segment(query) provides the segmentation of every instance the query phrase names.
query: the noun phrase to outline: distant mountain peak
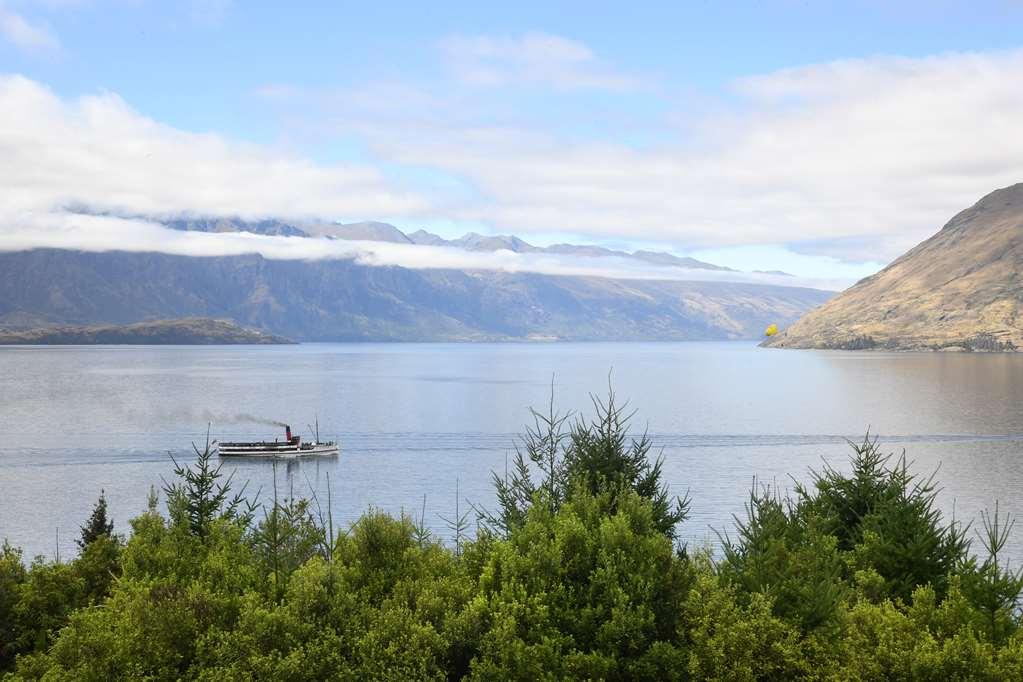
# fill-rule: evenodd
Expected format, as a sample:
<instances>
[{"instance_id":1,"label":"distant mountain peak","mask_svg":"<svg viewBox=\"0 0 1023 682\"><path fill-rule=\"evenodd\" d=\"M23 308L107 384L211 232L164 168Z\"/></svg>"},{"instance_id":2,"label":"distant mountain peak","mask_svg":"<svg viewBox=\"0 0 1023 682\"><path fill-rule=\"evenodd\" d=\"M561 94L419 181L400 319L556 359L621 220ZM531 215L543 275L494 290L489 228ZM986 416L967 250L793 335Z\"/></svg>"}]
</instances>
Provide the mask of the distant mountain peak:
<instances>
[{"instance_id":1,"label":"distant mountain peak","mask_svg":"<svg viewBox=\"0 0 1023 682\"><path fill-rule=\"evenodd\" d=\"M707 263L690 257L680 257L664 252L658 252L643 250L637 250L630 255L635 258L654 264L688 268L693 269L705 269L723 271L733 271L732 269Z\"/></svg>"},{"instance_id":2,"label":"distant mountain peak","mask_svg":"<svg viewBox=\"0 0 1023 682\"><path fill-rule=\"evenodd\" d=\"M637 250L631 253L595 245L557 244L547 247L538 247L514 235L484 235L472 230L455 239L447 239L420 228L408 235L394 225L379 221L365 221L349 223L311 223L298 226L274 219L248 221L236 218L204 217L177 218L163 223L169 227L182 230L213 232L249 232L268 235L322 237L334 239L368 241L450 247L479 252L506 250L518 253L543 253L584 257L612 257L639 260L656 266L731 272L735 270L694 259L659 251Z\"/></svg>"},{"instance_id":3,"label":"distant mountain peak","mask_svg":"<svg viewBox=\"0 0 1023 682\"><path fill-rule=\"evenodd\" d=\"M508 250L522 253L543 251L536 247L513 235L498 235L488 236L479 234L475 232L470 232L457 239L449 241L450 245L474 251L485 251Z\"/></svg>"},{"instance_id":4,"label":"distant mountain peak","mask_svg":"<svg viewBox=\"0 0 1023 682\"><path fill-rule=\"evenodd\" d=\"M409 244L414 243L407 235L398 228L391 224L377 221L363 221L353 223L318 226L310 229L310 233L319 236L326 236L338 239Z\"/></svg>"},{"instance_id":5,"label":"distant mountain peak","mask_svg":"<svg viewBox=\"0 0 1023 682\"><path fill-rule=\"evenodd\" d=\"M164 225L172 229L187 231L220 233L243 232L273 236L288 236L305 237L309 235L306 231L296 226L277 219L248 220L236 217L183 216L163 221Z\"/></svg>"},{"instance_id":6,"label":"distant mountain peak","mask_svg":"<svg viewBox=\"0 0 1023 682\"><path fill-rule=\"evenodd\" d=\"M435 234L422 229L419 229L414 232L408 234L407 237L414 243L419 245L442 246L447 244L447 240Z\"/></svg>"}]
</instances>

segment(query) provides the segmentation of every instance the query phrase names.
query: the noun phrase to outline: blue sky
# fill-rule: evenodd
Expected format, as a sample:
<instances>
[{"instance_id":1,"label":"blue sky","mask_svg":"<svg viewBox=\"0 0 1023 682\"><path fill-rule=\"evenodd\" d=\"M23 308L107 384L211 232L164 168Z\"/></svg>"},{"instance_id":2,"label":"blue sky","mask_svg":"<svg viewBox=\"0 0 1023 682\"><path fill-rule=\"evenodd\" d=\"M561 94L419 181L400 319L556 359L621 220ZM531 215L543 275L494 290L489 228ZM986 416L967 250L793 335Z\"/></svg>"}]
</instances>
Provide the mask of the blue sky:
<instances>
[{"instance_id":1,"label":"blue sky","mask_svg":"<svg viewBox=\"0 0 1023 682\"><path fill-rule=\"evenodd\" d=\"M410 230L423 226L451 236L465 231L512 232L542 244L569 238L625 247L657 246L745 269L781 269L809 277L855 278L869 274L986 192L1023 178L1016 150L993 134L978 139L963 122L985 126L987 113L1008 131L1021 113L1019 100L998 93L1018 89L1023 3L710 3L311 3L179 2L59 0L32 2L0 0L0 73L22 77L50 95L74 124L102 126L109 116L83 123L91 100L114 109L143 135L205 134L232 148L225 155L254 153L320 169L363 169L349 202L344 191L294 211L337 220L384 219ZM248 207L207 201L207 186L166 198L145 197L134 210L181 211L245 212ZM285 192L298 198L322 192L329 183L317 174L311 185L289 184ZM234 161L212 151L225 170L207 182L241 183ZM81 200L133 208L99 186ZM948 87L949 114L934 115L933 90ZM948 151L936 155L934 141L947 141ZM143 175L151 152L136 160ZM164 164L200 161L167 157ZM125 144L121 162L134 159Z\"/></svg>"}]
</instances>

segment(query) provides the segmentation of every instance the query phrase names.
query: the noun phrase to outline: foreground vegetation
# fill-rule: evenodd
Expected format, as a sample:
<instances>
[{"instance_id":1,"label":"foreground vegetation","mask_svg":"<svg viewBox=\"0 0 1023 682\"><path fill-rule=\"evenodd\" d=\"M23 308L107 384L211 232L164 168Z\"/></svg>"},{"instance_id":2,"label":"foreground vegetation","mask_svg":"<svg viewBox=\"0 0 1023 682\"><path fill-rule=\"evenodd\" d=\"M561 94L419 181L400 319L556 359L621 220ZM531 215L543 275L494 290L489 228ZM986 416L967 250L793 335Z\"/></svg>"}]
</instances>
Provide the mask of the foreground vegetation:
<instances>
[{"instance_id":1,"label":"foreground vegetation","mask_svg":"<svg viewBox=\"0 0 1023 682\"><path fill-rule=\"evenodd\" d=\"M572 423L552 411L537 417L509 474L495 478L498 505L450 520L457 542L445 547L416 519L370 511L350 528L338 533L315 500L275 499L258 508L235 493L205 452L163 489L163 510L155 492L146 512L132 520L127 539L114 535L102 498L82 530L80 557L63 564L36 559L27 568L19 551L4 544L0 557L0 668L11 679L90 680L128 679L281 680L358 679L814 679L827 680L936 679L1023 679L1023 643L1018 602L1023 580L1000 560L1011 526L996 510L971 530L936 511L934 482L912 476L904 460L884 456L870 438L852 446L850 473L825 468L787 499L758 486L719 556L679 545L675 535L688 510L688 500L670 496L647 440L626 437L628 417L611 398L597 403L595 421Z\"/></svg>"}]
</instances>

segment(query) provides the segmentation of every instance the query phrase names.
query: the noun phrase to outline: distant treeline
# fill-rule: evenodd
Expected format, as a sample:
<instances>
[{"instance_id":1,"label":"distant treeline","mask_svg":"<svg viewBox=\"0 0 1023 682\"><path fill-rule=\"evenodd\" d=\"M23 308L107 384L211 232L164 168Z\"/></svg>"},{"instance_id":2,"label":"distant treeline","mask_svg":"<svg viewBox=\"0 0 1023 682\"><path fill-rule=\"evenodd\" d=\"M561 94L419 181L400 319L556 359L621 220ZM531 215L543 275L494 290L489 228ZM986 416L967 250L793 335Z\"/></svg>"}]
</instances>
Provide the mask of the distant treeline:
<instances>
[{"instance_id":1,"label":"distant treeline","mask_svg":"<svg viewBox=\"0 0 1023 682\"><path fill-rule=\"evenodd\" d=\"M686 519L690 501L670 495L648 441L626 436L630 414L611 396L596 401L593 421L571 420L553 410L537 414L508 473L494 476L497 502L491 509L472 507L447 519L455 538L446 545L428 532L424 518L369 511L350 528L335 530L328 499L271 499L257 506L214 463L208 447L198 450L196 463L176 465L175 477L132 523L126 538L116 534L102 497L82 529L80 556L67 562L36 559L27 567L19 551L5 544L0 554L0 669L11 679L86 680L143 679L151 680L500 679L754 680L1023 679L1023 632L1020 627L1021 574L1007 569L1002 555L1012 524L995 509L970 528L937 512L935 481L914 476L903 459L884 456L870 437L852 445L850 473L825 467L787 497L757 485L719 553L680 545L675 532Z\"/></svg>"}]
</instances>

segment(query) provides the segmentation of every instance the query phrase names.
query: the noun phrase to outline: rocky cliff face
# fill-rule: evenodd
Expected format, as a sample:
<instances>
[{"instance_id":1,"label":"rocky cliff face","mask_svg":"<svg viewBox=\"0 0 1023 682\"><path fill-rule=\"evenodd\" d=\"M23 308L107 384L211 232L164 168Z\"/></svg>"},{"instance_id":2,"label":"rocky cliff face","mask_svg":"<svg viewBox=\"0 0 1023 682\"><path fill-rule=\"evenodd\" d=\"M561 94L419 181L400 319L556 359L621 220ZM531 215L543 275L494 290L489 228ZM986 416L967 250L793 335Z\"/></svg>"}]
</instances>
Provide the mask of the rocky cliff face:
<instances>
[{"instance_id":1,"label":"rocky cliff face","mask_svg":"<svg viewBox=\"0 0 1023 682\"><path fill-rule=\"evenodd\" d=\"M1023 183L995 191L951 219L937 234L920 244L876 274L861 281L808 314L763 345L789 348L981 350L1023 350Z\"/></svg>"}]
</instances>

